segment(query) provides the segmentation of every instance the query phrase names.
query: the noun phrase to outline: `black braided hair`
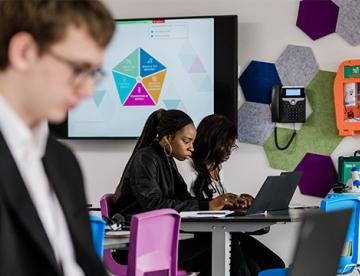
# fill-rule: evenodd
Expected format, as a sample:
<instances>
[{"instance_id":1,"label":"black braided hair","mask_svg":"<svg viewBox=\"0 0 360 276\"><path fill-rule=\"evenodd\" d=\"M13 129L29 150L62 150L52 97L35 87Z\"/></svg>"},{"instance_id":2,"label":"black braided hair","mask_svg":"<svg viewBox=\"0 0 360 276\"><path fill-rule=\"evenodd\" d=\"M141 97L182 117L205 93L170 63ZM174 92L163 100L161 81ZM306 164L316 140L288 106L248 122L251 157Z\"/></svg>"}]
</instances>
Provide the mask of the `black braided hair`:
<instances>
[{"instance_id":1,"label":"black braided hair","mask_svg":"<svg viewBox=\"0 0 360 276\"><path fill-rule=\"evenodd\" d=\"M184 127L189 124L193 124L192 119L184 112L180 110L173 109L167 110L163 109L159 109L150 114L150 115L145 123L143 130L136 144L132 154L129 160L126 165L122 176L120 182L117 187L114 196L115 202L120 196L123 182L123 178L133 157L136 152L142 148L150 145L156 139L160 141L162 138L168 135L173 135Z\"/></svg>"}]
</instances>

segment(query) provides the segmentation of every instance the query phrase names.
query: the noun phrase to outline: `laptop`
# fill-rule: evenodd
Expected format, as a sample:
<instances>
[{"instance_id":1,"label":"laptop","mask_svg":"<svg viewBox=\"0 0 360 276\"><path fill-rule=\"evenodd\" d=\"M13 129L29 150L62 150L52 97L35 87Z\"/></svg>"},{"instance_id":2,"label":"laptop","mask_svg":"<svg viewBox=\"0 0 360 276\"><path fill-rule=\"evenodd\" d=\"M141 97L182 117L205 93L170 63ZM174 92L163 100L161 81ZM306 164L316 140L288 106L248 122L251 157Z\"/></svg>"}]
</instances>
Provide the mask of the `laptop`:
<instances>
[{"instance_id":1,"label":"laptop","mask_svg":"<svg viewBox=\"0 0 360 276\"><path fill-rule=\"evenodd\" d=\"M262 214L268 211L287 210L290 202L303 173L295 170L294 172L283 173L279 176L268 176L254 199L250 208L246 209L237 209L233 210L234 212L229 216L246 216L251 215Z\"/></svg>"},{"instance_id":2,"label":"laptop","mask_svg":"<svg viewBox=\"0 0 360 276\"><path fill-rule=\"evenodd\" d=\"M289 269L289 276L333 276L337 275L338 265L342 252L347 231L352 213L352 208L340 211L316 214L305 218L301 225L300 232L292 264Z\"/></svg>"}]
</instances>

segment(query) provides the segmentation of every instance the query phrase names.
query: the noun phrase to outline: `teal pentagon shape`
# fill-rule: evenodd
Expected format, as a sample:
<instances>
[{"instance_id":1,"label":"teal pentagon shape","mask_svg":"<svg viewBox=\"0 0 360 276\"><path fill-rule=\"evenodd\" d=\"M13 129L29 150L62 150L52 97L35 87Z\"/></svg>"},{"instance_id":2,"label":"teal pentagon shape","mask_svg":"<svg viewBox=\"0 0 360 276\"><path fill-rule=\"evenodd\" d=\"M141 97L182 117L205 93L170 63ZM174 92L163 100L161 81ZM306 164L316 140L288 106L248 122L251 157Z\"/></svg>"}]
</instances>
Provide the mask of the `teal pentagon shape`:
<instances>
[{"instance_id":1,"label":"teal pentagon shape","mask_svg":"<svg viewBox=\"0 0 360 276\"><path fill-rule=\"evenodd\" d=\"M306 153L313 153L325 155L330 155L344 138L339 136L336 127L333 94L333 85L336 73L324 71L319 71L306 88L307 99L312 107L313 111L307 120L298 132L293 142L288 149L281 151L276 148L274 141L274 132L268 139L264 145L265 152L271 167L277 169L292 171L302 159ZM292 133L292 129L278 128L278 139L280 146L283 146L288 140Z\"/></svg>"}]
</instances>

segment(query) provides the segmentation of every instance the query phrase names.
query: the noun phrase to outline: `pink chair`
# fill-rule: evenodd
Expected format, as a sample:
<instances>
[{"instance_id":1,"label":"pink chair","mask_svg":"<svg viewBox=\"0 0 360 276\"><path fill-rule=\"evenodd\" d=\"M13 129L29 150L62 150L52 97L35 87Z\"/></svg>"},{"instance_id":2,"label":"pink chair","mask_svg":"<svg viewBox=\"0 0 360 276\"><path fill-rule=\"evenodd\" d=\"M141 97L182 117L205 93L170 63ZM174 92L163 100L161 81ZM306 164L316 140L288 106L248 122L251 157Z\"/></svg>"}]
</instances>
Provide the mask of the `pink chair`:
<instances>
[{"instance_id":1,"label":"pink chair","mask_svg":"<svg viewBox=\"0 0 360 276\"><path fill-rule=\"evenodd\" d=\"M109 272L116 275L124 275L138 276L143 275L160 276L164 275L179 276L185 276L187 271L181 270L177 271L178 249L178 242L180 222L180 216L174 209L161 209L138 214L133 216L131 222L131 230L128 257L128 265L123 265L116 262L112 256L111 249L104 250L104 263ZM105 194L100 201L101 212L104 217L111 218L112 213L111 208L112 194Z\"/></svg>"}]
</instances>

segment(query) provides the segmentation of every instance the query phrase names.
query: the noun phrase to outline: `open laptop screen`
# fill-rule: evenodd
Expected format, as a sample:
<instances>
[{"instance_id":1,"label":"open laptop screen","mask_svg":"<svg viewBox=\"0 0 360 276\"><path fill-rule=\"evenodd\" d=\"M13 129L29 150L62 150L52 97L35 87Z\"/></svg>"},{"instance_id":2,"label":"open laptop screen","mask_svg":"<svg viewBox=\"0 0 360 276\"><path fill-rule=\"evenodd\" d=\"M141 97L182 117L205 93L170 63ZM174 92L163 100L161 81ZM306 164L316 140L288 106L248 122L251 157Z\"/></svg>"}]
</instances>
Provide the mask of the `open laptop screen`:
<instances>
[{"instance_id":1,"label":"open laptop screen","mask_svg":"<svg viewBox=\"0 0 360 276\"><path fill-rule=\"evenodd\" d=\"M352 209L326 213L322 213L306 218L302 224L296 250L294 255L293 264L290 268L289 276L335 276L337 273L338 265L342 250L344 245L344 241L352 212Z\"/></svg>"}]
</instances>

